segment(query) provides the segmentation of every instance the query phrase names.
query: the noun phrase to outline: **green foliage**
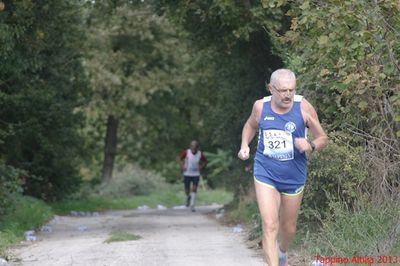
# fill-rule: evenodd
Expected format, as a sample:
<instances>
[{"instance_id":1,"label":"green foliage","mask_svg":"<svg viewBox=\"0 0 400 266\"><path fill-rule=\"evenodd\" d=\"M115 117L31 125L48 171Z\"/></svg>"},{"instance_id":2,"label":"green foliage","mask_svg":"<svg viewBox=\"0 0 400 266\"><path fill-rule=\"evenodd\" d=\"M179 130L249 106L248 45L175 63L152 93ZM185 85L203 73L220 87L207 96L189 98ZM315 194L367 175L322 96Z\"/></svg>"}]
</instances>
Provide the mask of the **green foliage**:
<instances>
[{"instance_id":1,"label":"green foliage","mask_svg":"<svg viewBox=\"0 0 400 266\"><path fill-rule=\"evenodd\" d=\"M234 223L244 223L248 225L249 231L249 240L261 239L262 235L262 230L261 215L260 215L257 203L255 200L247 201L239 201L237 206L228 212L228 216L227 221Z\"/></svg>"},{"instance_id":2,"label":"green foliage","mask_svg":"<svg viewBox=\"0 0 400 266\"><path fill-rule=\"evenodd\" d=\"M307 218L311 218L316 210L320 216L325 217L331 212L330 204L337 202L345 202L351 207L359 197L362 185L369 177L366 167L363 163L361 148L354 148L337 139L330 142L326 148L321 152L315 153L309 158L308 173L308 179L303 200L302 214ZM331 134L332 138L335 135Z\"/></svg>"},{"instance_id":3,"label":"green foliage","mask_svg":"<svg viewBox=\"0 0 400 266\"><path fill-rule=\"evenodd\" d=\"M153 94L150 101L145 105L138 107L135 120L135 131L129 127L134 125L123 126L121 130L121 150L120 163L127 161L132 161L152 170L156 170L162 172L165 177L172 181L180 178L179 157L179 152L187 147L192 139L197 139L201 133L203 126L203 120L199 106L201 102L197 94L192 94L191 86L176 86L170 91L160 91ZM200 149L207 144L200 139ZM179 75L191 75L184 72Z\"/></svg>"},{"instance_id":4,"label":"green foliage","mask_svg":"<svg viewBox=\"0 0 400 266\"><path fill-rule=\"evenodd\" d=\"M93 96L86 110L89 117L84 132L88 140L88 145L96 150L92 163L96 164L101 160L100 155L105 127L104 122L107 116L112 115L120 121L118 131L118 150L117 160L119 164L134 162L145 166L154 168L155 161L163 165L171 161L171 151L178 152L172 148L171 142L177 143L181 141L183 127L186 133L191 128L181 116L180 109L183 104L178 95L184 90L190 76L186 74L187 65L190 59L186 46L185 38L178 33L165 16L159 16L152 9L148 2L138 1L98 1L87 5L86 13L88 42L85 48L86 53L85 68L90 78Z\"/></svg>"},{"instance_id":5,"label":"green foliage","mask_svg":"<svg viewBox=\"0 0 400 266\"><path fill-rule=\"evenodd\" d=\"M0 215L3 215L13 207L14 200L16 193L22 192L21 183L20 179L23 172L10 166L5 165L3 161L0 161L0 188L1 186L0 195Z\"/></svg>"},{"instance_id":6,"label":"green foliage","mask_svg":"<svg viewBox=\"0 0 400 266\"><path fill-rule=\"evenodd\" d=\"M382 145L386 148L380 153L376 153L375 157L381 157L386 153L391 153L384 168L391 168L390 161L397 161L400 154L399 130L400 94L400 70L399 65L400 51L398 43L400 26L399 7L396 1L348 1L342 2L333 0L324 2L312 1L295 1L288 13L292 18L291 29L278 39L291 47L287 60L289 67L293 68L299 75L300 91L312 99L320 113L321 118L326 121L331 130L342 130L360 135L369 141L374 140L380 142L371 145Z\"/></svg>"},{"instance_id":7,"label":"green foliage","mask_svg":"<svg viewBox=\"0 0 400 266\"><path fill-rule=\"evenodd\" d=\"M191 139L199 140L202 151L216 152L218 148L232 154L236 154L240 141L240 136L243 125L251 111L253 102L266 94L264 82L273 70L283 65L280 59L274 52L275 49L269 39L268 28L278 29L285 23L282 10L272 10L265 13L261 4L251 1L241 1L237 2L221 1L155 1L154 5L160 13L164 14L182 30L189 41L191 61L187 64L189 68L185 77L190 77L184 89L171 96L156 99L148 105L153 107L147 114L156 113L150 136L157 136L157 141L142 146L140 151L150 154L145 159L152 158L155 163L167 153L166 160L172 154L186 147ZM225 176L211 177L210 181L214 181L220 184L248 183L247 177L242 180L232 179L233 175L239 176L241 170L232 169L233 173ZM164 121L157 120L157 115L161 115ZM244 168L239 164L238 169ZM164 148L167 144L170 149Z\"/></svg>"},{"instance_id":8,"label":"green foliage","mask_svg":"<svg viewBox=\"0 0 400 266\"><path fill-rule=\"evenodd\" d=\"M137 168L126 168L119 173L115 175L115 177L108 182L103 183L96 187L93 194L101 197L114 198L122 198L130 196L145 195L156 192L157 191L161 191L167 188L165 181L166 180L157 173L141 170Z\"/></svg>"},{"instance_id":9,"label":"green foliage","mask_svg":"<svg viewBox=\"0 0 400 266\"><path fill-rule=\"evenodd\" d=\"M194 33L192 37L195 39L197 45L203 48L211 45L222 49L221 52L229 55L233 47L238 45L242 41L247 41L251 39L253 34L262 30L280 30L282 25L283 11L278 9L263 10L263 4L256 1L227 1L223 0L189 1L191 2L181 0L177 1L172 1L162 0L155 3L160 12L166 12L171 16L173 21L190 33Z\"/></svg>"},{"instance_id":10,"label":"green foliage","mask_svg":"<svg viewBox=\"0 0 400 266\"><path fill-rule=\"evenodd\" d=\"M82 141L77 131L82 119L81 113L76 109L84 103L86 95L86 85L80 61L81 53L79 43L84 40L81 25L80 7L78 1L7 1L5 10L0 13L0 62L0 138L0 153L6 164L26 171L25 193L50 200L63 197L71 191L78 185L79 180L76 166L82 152L80 148Z\"/></svg>"},{"instance_id":11,"label":"green foliage","mask_svg":"<svg viewBox=\"0 0 400 266\"><path fill-rule=\"evenodd\" d=\"M9 246L22 240L24 231L36 229L47 221L50 220L53 214L51 208L42 201L29 197L18 196L15 199L13 208L4 215L0 216L0 257L6 257L5 251Z\"/></svg>"},{"instance_id":12,"label":"green foliage","mask_svg":"<svg viewBox=\"0 0 400 266\"><path fill-rule=\"evenodd\" d=\"M76 199L60 201L52 204L52 209L58 214L67 214L71 211L101 211L113 209L134 209L140 206L147 205L152 208L156 208L159 203L167 207L171 207L184 204L186 197L184 192L183 185L169 185L167 189L146 195L141 196L118 198L92 197L85 199ZM226 204L232 200L232 193L219 189L215 190L199 190L196 200L196 204L201 205L208 205L213 203Z\"/></svg>"},{"instance_id":13,"label":"green foliage","mask_svg":"<svg viewBox=\"0 0 400 266\"><path fill-rule=\"evenodd\" d=\"M181 182L183 177L182 174L181 168L179 163L178 160L174 160L176 161L167 162L160 165L160 172L161 176L165 177L165 180L169 183L176 183Z\"/></svg>"},{"instance_id":14,"label":"green foliage","mask_svg":"<svg viewBox=\"0 0 400 266\"><path fill-rule=\"evenodd\" d=\"M35 229L42 225L44 221L49 220L52 215L51 208L43 202L31 197L26 196L22 197L18 197L15 202L15 208L4 216L2 217L1 222L0 229L2 230L15 229L21 232L24 230L31 228L31 229Z\"/></svg>"},{"instance_id":15,"label":"green foliage","mask_svg":"<svg viewBox=\"0 0 400 266\"><path fill-rule=\"evenodd\" d=\"M92 89L94 94L90 105L95 107L100 111L120 117L128 117L136 112L134 107L147 103L151 95L160 90L170 90L177 72L179 63L182 63L182 58L175 51L179 43L176 33L165 18L154 14L147 3L135 2L122 2L115 6L112 2L104 1L88 5L87 13L88 38L87 57L85 63L86 69L91 79Z\"/></svg>"},{"instance_id":16,"label":"green foliage","mask_svg":"<svg viewBox=\"0 0 400 266\"><path fill-rule=\"evenodd\" d=\"M233 168L233 159L229 151L225 151L218 148L216 153L204 152L205 155L208 160L209 161L207 165L208 173L207 177L208 181L212 186L216 186L221 185L221 178L224 177L230 176Z\"/></svg>"},{"instance_id":17,"label":"green foliage","mask_svg":"<svg viewBox=\"0 0 400 266\"><path fill-rule=\"evenodd\" d=\"M308 257L314 257L315 255L336 257L341 256L351 257L354 255L371 256L393 254L391 248L385 250L382 244L387 242L387 240L396 236L392 234L393 230L393 226L398 226L398 219L400 212L399 206L393 203L393 202L386 206L374 205L370 203L360 203L355 209L351 208L345 203L341 202L331 203L330 207L332 212L328 219L324 220L321 229L316 232L312 232L303 237L304 245Z\"/></svg>"}]
</instances>

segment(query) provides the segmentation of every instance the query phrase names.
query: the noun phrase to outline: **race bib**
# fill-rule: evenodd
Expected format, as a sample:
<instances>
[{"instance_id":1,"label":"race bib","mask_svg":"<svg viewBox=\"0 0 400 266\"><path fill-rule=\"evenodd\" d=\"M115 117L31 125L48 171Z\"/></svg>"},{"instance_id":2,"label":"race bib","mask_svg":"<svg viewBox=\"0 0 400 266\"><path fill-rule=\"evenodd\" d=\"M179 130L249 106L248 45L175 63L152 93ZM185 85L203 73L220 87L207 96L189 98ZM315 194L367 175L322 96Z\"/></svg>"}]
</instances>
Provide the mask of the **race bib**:
<instances>
[{"instance_id":1,"label":"race bib","mask_svg":"<svg viewBox=\"0 0 400 266\"><path fill-rule=\"evenodd\" d=\"M264 146L264 150L263 154L270 158L282 161L290 160L294 159L294 155L293 140L291 132L280 130L264 130L263 133Z\"/></svg>"}]
</instances>

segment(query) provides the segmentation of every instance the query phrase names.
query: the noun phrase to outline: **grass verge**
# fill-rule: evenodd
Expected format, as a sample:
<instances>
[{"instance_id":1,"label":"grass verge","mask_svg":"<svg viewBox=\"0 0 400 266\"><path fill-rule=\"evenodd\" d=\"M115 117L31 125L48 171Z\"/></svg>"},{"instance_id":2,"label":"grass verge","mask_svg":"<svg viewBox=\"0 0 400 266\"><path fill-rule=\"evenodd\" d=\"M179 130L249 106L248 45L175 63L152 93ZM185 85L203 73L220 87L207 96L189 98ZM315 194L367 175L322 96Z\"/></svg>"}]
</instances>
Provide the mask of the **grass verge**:
<instances>
[{"instance_id":1,"label":"grass verge","mask_svg":"<svg viewBox=\"0 0 400 266\"><path fill-rule=\"evenodd\" d=\"M177 189L172 189L172 190L160 192L155 192L148 195L117 198L91 197L91 198L80 200L69 200L55 203L51 205L54 211L58 214L67 214L72 211L84 211L88 212L92 211L101 211L111 209L131 209L136 208L142 205L146 205L154 209L159 203L167 207L171 207L177 205L183 205L185 202L185 195L183 191L177 191ZM232 194L224 190L206 190L204 191L199 191L197 195L196 204L199 205L208 205L213 203L226 204L232 200Z\"/></svg>"},{"instance_id":2,"label":"grass verge","mask_svg":"<svg viewBox=\"0 0 400 266\"><path fill-rule=\"evenodd\" d=\"M330 207L332 211L331 215L327 218L314 219L308 220L300 220L295 238L290 248L292 252L291 256L301 265L305 265L314 259L317 254L323 257L347 257L352 259L354 255L359 256L371 256L376 258L380 255L392 257L400 253L400 223L399 219L400 215L400 207L398 203L394 202L387 202L381 205L369 202L364 203L360 202L355 209L349 209L345 203L334 203L330 202ZM246 224L249 231L249 240L260 241L262 235L261 220L256 202L249 198L244 198L233 204L229 204L225 221L228 223L242 223ZM317 215L317 211L313 212Z\"/></svg>"},{"instance_id":3,"label":"grass verge","mask_svg":"<svg viewBox=\"0 0 400 266\"><path fill-rule=\"evenodd\" d=\"M400 225L398 218L400 217L400 206L390 202L380 206L369 203L363 203L354 210L349 210L344 203L334 203L331 207L334 213L331 217L321 221L322 226L313 232L308 231L303 233L303 247L309 257L317 255L326 256L337 256L352 257L353 255L362 256L369 256L399 254L399 232L395 231Z\"/></svg>"},{"instance_id":4,"label":"grass verge","mask_svg":"<svg viewBox=\"0 0 400 266\"><path fill-rule=\"evenodd\" d=\"M141 239L142 237L138 235L133 234L123 231L112 231L110 237L103 242L107 243L116 242L128 241L132 241Z\"/></svg>"},{"instance_id":5,"label":"grass verge","mask_svg":"<svg viewBox=\"0 0 400 266\"><path fill-rule=\"evenodd\" d=\"M0 223L0 257L7 257L6 250L9 246L23 239L24 231L37 228L43 224L47 221L50 220L53 215L51 208L42 201L30 197L24 196L17 196L13 210L1 218Z\"/></svg>"}]
</instances>

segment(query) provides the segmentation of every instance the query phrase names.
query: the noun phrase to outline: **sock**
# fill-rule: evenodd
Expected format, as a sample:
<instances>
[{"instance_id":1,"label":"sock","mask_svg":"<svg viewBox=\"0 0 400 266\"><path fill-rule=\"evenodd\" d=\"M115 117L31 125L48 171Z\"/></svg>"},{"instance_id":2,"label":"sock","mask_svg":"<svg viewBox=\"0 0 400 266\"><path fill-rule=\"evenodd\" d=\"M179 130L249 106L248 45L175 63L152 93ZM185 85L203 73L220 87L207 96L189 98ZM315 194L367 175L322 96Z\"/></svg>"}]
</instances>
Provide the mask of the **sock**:
<instances>
[{"instance_id":1,"label":"sock","mask_svg":"<svg viewBox=\"0 0 400 266\"><path fill-rule=\"evenodd\" d=\"M195 203L196 192L191 192L191 195L190 202L191 200L190 204L192 207L196 204Z\"/></svg>"},{"instance_id":2,"label":"sock","mask_svg":"<svg viewBox=\"0 0 400 266\"><path fill-rule=\"evenodd\" d=\"M283 252L279 246L278 244L278 254L279 262L279 266L286 266L287 264L287 256L286 252Z\"/></svg>"}]
</instances>

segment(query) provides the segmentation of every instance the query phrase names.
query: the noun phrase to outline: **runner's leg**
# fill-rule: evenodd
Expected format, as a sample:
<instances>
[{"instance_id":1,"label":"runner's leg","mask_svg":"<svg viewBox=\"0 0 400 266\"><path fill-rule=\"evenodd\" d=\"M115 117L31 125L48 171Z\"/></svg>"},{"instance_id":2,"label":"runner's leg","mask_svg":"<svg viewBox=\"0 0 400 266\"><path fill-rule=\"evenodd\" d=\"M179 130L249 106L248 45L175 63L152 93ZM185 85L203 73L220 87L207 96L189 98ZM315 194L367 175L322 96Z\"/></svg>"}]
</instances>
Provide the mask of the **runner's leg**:
<instances>
[{"instance_id":1,"label":"runner's leg","mask_svg":"<svg viewBox=\"0 0 400 266\"><path fill-rule=\"evenodd\" d=\"M197 190L198 185L199 181L199 177L193 177L192 179L193 183L191 193L191 201L190 206L191 204L192 209L194 209L195 202Z\"/></svg>"},{"instance_id":2,"label":"runner's leg","mask_svg":"<svg viewBox=\"0 0 400 266\"><path fill-rule=\"evenodd\" d=\"M198 183L199 183L199 179L197 178L198 179L193 179L193 183L191 191L197 193Z\"/></svg>"},{"instance_id":3,"label":"runner's leg","mask_svg":"<svg viewBox=\"0 0 400 266\"><path fill-rule=\"evenodd\" d=\"M289 196L282 193L281 200L280 226L281 242L280 247L283 252L286 252L295 235L298 215L302 199L303 193L293 196Z\"/></svg>"},{"instance_id":4,"label":"runner's leg","mask_svg":"<svg viewBox=\"0 0 400 266\"><path fill-rule=\"evenodd\" d=\"M184 176L184 187L187 198L186 201L186 206L188 207L190 203L190 177L186 176Z\"/></svg>"},{"instance_id":5,"label":"runner's leg","mask_svg":"<svg viewBox=\"0 0 400 266\"><path fill-rule=\"evenodd\" d=\"M263 237L262 241L265 254L268 265L278 265L278 253L277 238L279 227L279 211L281 195L277 190L273 188L255 181L256 195L260 213L262 218Z\"/></svg>"}]
</instances>

